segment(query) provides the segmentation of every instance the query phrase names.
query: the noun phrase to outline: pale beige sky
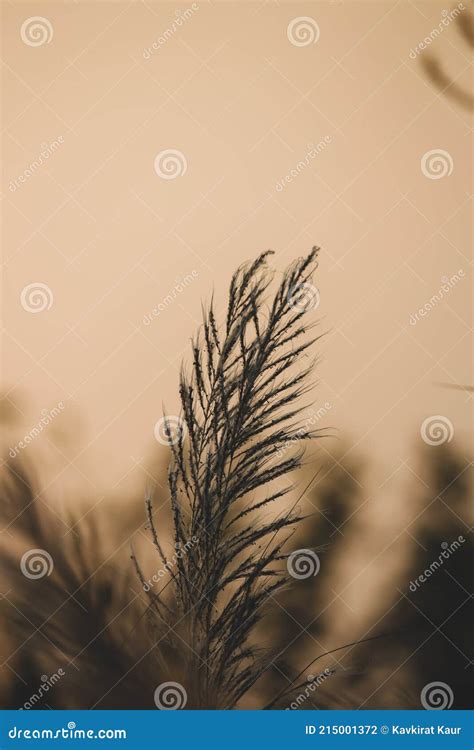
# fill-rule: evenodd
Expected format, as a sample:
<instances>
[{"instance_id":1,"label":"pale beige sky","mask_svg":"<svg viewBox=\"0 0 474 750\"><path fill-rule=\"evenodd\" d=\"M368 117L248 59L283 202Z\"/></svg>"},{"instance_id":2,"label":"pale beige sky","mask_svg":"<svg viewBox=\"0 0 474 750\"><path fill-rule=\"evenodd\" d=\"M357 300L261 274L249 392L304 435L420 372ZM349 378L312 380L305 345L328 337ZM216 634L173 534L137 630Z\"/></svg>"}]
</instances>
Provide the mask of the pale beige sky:
<instances>
[{"instance_id":1,"label":"pale beige sky","mask_svg":"<svg viewBox=\"0 0 474 750\"><path fill-rule=\"evenodd\" d=\"M74 418L73 442L62 449L93 489L123 485L137 474L136 464L156 446L153 431L164 401L170 413L176 412L178 367L200 318L200 305L214 289L218 308L222 308L231 273L239 263L270 247L276 252L272 263L278 270L316 243L322 247L318 279L320 304L314 315L330 333L322 344L316 407L331 404L320 426L334 426L375 460L380 482L398 472L417 445L421 423L433 414L449 419L457 445L467 445L470 416L466 393L439 388L438 382L472 383L470 230L472 210L471 116L426 80L414 49L435 29L442 28L422 54L435 54L456 83L468 89L472 80L468 50L454 22L442 24L446 3L389 2L161 3L147 2L3 2L3 183L4 325L3 388L13 400L27 394L24 423L26 431L61 400L65 405L61 419ZM409 321L456 273L458 277L423 319ZM48 308L33 314L31 292L39 282L39 305ZM169 149L180 152L174 162L162 164L157 155ZM143 318L161 303L165 307L146 326ZM31 28L33 16L41 16L39 29ZM175 179L164 179L160 163Z\"/></svg>"}]
</instances>

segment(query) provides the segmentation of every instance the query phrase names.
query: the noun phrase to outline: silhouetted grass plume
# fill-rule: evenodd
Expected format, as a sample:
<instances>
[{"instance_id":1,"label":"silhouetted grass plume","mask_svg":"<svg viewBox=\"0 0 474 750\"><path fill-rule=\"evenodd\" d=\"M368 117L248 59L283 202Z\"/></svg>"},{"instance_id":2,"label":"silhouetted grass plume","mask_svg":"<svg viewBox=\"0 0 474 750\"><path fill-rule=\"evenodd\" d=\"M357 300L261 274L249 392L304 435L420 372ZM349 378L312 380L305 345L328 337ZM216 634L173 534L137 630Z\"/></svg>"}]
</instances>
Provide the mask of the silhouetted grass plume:
<instances>
[{"instance_id":1,"label":"silhouetted grass plume","mask_svg":"<svg viewBox=\"0 0 474 750\"><path fill-rule=\"evenodd\" d=\"M179 654L190 707L234 707L266 668L264 658L251 642L252 631L260 618L262 604L285 584L286 544L301 517L292 509L264 520L258 514L269 509L292 489L291 485L278 486L276 481L299 467L304 451L300 448L283 453L277 448L317 436L299 423L304 406L298 402L307 391L312 362L295 368L315 340L307 335L307 298L318 252L314 248L309 255L288 268L268 305L266 296L273 278L267 266L269 251L237 271L231 280L225 328L220 333L212 302L204 317L202 330L192 344L193 365L190 375L183 368L180 379L181 422L173 436L170 421L165 423L172 451L169 479L175 549L181 550L172 573L173 595L170 602L154 591L149 591L151 617L157 634L169 624L173 628L174 652ZM147 505L152 537L161 562L168 570L171 566L159 540L150 500ZM175 661L171 677L176 680Z\"/></svg>"}]
</instances>

